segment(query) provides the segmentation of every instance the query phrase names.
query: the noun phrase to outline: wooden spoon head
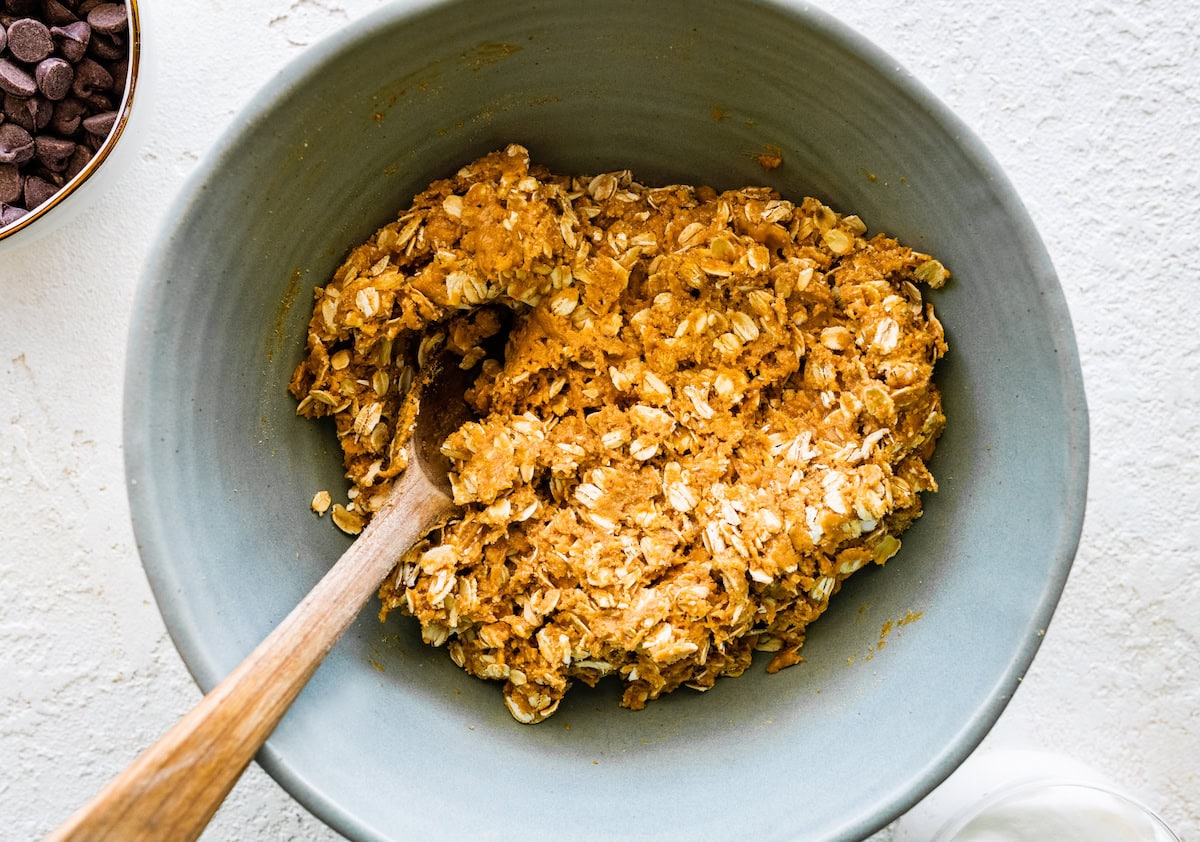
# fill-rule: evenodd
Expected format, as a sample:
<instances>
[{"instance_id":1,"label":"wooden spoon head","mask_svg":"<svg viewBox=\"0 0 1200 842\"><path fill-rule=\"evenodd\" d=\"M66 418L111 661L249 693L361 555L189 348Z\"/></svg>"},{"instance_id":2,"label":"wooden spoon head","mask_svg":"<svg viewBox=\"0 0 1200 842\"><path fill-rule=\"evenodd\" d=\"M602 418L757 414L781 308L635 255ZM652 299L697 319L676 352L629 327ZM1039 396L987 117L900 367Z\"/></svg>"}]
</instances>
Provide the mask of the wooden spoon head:
<instances>
[{"instance_id":1,"label":"wooden spoon head","mask_svg":"<svg viewBox=\"0 0 1200 842\"><path fill-rule=\"evenodd\" d=\"M457 358L443 353L439 358L429 363L419 376L419 381L415 386L419 391L419 407L412 436L412 462L407 470L421 470L435 486L450 495L449 474L451 470L450 460L441 451L441 447L448 436L475 416L464 396L474 381L477 371L460 369Z\"/></svg>"}]
</instances>

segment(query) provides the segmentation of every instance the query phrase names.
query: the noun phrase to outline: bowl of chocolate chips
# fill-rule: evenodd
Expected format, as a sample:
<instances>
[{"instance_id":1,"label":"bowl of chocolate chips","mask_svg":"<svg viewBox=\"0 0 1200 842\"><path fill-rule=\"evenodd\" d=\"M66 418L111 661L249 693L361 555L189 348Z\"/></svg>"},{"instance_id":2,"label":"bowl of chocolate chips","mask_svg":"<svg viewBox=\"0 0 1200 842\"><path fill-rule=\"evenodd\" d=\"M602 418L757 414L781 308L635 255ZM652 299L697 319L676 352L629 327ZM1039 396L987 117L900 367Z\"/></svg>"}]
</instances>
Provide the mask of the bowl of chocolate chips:
<instances>
[{"instance_id":1,"label":"bowl of chocolate chips","mask_svg":"<svg viewBox=\"0 0 1200 842\"><path fill-rule=\"evenodd\" d=\"M97 0L0 0L0 249L47 232L68 219L115 176L132 151L128 138L142 55L140 16L136 1L104 2Z\"/></svg>"}]
</instances>

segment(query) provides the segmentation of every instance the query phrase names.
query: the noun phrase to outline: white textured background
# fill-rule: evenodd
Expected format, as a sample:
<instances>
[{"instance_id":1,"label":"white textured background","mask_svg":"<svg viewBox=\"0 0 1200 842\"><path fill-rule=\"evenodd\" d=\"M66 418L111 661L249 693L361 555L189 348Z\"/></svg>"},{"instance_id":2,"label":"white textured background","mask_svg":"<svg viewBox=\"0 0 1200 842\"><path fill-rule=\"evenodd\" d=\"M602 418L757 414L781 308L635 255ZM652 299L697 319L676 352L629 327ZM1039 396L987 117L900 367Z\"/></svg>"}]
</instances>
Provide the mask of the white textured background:
<instances>
[{"instance_id":1,"label":"white textured background","mask_svg":"<svg viewBox=\"0 0 1200 842\"><path fill-rule=\"evenodd\" d=\"M1060 607L1033 668L985 745L1047 748L1084 760L1139 793L1186 839L1200 840L1200 337L1199 235L1200 195L1200 9L1190 0L1043 0L1010 6L982 0L821 0L817 3L881 45L921 79L979 134L1007 172L1037 223L1062 278L1081 352L1092 420L1092 474L1083 544ZM131 534L122 474L121 405L123 359L133 290L159 218L182 181L238 109L276 70L321 36L384 4L381 0L144 0L159 56L155 123L134 165L87 218L26 247L0 254L0 679L0 838L34 840L51 829L191 706L199 695L167 636L141 569ZM325 840L338 839L253 766L207 832L206 840Z\"/></svg>"}]
</instances>

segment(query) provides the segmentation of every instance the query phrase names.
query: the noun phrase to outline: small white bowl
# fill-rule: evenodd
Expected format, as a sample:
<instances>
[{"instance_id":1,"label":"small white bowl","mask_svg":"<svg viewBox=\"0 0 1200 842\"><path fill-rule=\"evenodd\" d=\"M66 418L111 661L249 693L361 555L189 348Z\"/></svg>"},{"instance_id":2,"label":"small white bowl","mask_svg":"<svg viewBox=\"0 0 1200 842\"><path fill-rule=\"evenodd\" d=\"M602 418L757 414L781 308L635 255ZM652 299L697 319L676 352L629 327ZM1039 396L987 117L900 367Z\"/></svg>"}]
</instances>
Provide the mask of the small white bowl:
<instances>
[{"instance_id":1,"label":"small white bowl","mask_svg":"<svg viewBox=\"0 0 1200 842\"><path fill-rule=\"evenodd\" d=\"M896 823L894 842L974 842L998 839L1020 842L1051 840L1058 842L1179 842L1178 838L1153 811L1095 769L1072 758L1040 751L1020 750L987 750L975 753L939 787Z\"/></svg>"},{"instance_id":2,"label":"small white bowl","mask_svg":"<svg viewBox=\"0 0 1200 842\"><path fill-rule=\"evenodd\" d=\"M137 153L148 118L148 108L144 105L146 54L144 39L144 15L139 9L137 0L127 0L130 35L130 54L124 95L118 109L119 117L109 135L83 170L60 188L50 199L16 222L0 228L0 254L11 247L22 247L62 226L87 205L108 190L129 165Z\"/></svg>"}]
</instances>

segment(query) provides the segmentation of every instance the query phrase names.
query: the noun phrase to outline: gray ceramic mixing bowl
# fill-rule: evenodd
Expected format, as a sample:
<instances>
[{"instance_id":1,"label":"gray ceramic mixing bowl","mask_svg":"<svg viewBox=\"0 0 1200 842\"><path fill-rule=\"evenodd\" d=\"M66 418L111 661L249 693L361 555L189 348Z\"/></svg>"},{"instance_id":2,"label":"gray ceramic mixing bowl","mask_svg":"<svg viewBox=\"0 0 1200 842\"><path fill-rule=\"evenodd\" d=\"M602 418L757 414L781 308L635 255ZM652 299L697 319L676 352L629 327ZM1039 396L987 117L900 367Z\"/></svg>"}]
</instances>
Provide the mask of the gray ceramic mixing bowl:
<instances>
[{"instance_id":1,"label":"gray ceramic mixing bowl","mask_svg":"<svg viewBox=\"0 0 1200 842\"><path fill-rule=\"evenodd\" d=\"M892 562L854 577L811 631L803 664L769 677L761 663L703 695L684 690L637 713L618 708L615 687L574 689L553 719L539 726L518 725L501 704L499 685L469 678L398 616L382 626L368 609L325 663L259 757L266 769L318 816L354 839L509 839L533 832L571 839L854 839L883 826L949 774L993 724L1032 658L1067 575L1081 524L1086 479L1087 415L1072 331L1053 269L1027 215L995 163L962 125L886 56L832 20L796 5L766 2L479 2L389 6L308 51L256 97L188 183L150 262L136 303L127 386L127 468L137 537L151 583L174 639L201 687L210 688L301 599L349 542L307 510L314 490L343 488L332 431L297 418L285 384L301 353L313 286L323 284L347 249L390 219L420 188L478 155L515 140L559 172L630 168L645 183L769 184L793 199L810 193L943 259L955 278L933 296L951 347L940 373L949 424L932 467L942 486ZM767 144L781 149L784 165L768 172L754 160Z\"/></svg>"}]
</instances>

